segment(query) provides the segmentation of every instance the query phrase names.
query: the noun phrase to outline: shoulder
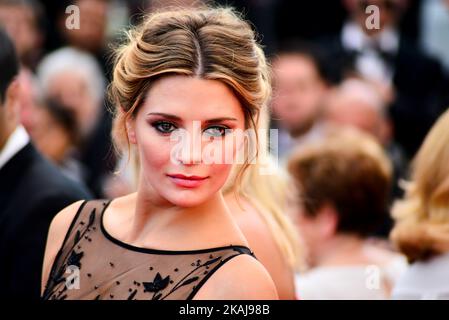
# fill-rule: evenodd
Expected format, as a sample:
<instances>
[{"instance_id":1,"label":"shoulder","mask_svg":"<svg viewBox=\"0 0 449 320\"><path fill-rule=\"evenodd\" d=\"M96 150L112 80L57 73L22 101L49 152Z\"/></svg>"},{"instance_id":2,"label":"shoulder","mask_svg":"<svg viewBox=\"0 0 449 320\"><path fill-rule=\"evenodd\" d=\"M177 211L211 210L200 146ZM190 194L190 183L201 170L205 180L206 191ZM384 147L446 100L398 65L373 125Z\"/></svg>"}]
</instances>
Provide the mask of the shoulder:
<instances>
[{"instance_id":1,"label":"shoulder","mask_svg":"<svg viewBox=\"0 0 449 320\"><path fill-rule=\"evenodd\" d=\"M52 266L58 252L63 244L66 235L77 213L85 201L81 200L68 206L59 212L53 219L50 226L47 238L47 243L45 251L43 270L42 279L42 287L43 289L46 283Z\"/></svg>"},{"instance_id":2,"label":"shoulder","mask_svg":"<svg viewBox=\"0 0 449 320\"><path fill-rule=\"evenodd\" d=\"M77 213L85 201L81 200L71 204L60 211L53 219L50 226L49 235L49 241L51 235L54 240L61 240L58 242L62 242L63 238L67 232L71 223L74 219Z\"/></svg>"},{"instance_id":3,"label":"shoulder","mask_svg":"<svg viewBox=\"0 0 449 320\"><path fill-rule=\"evenodd\" d=\"M233 258L226 262L216 271L212 275L201 288L193 299L200 300L273 300L278 299L278 295L276 289L272 280L268 273L261 263L251 256L246 254L242 254Z\"/></svg>"},{"instance_id":4,"label":"shoulder","mask_svg":"<svg viewBox=\"0 0 449 320\"><path fill-rule=\"evenodd\" d=\"M251 236L257 238L262 234L266 236L266 232L269 231L259 212L246 198L240 197L238 204L233 194L226 197L226 201L229 208L236 222L246 237Z\"/></svg>"},{"instance_id":5,"label":"shoulder","mask_svg":"<svg viewBox=\"0 0 449 320\"><path fill-rule=\"evenodd\" d=\"M276 286L280 298L285 299L295 299L293 278L294 276L293 269L285 258L274 236L267 223L262 216L258 209L247 200L242 198L241 204L244 210L243 213L234 200L229 201L232 213L239 227L248 241L249 246L254 252L256 256L270 274Z\"/></svg>"},{"instance_id":6,"label":"shoulder","mask_svg":"<svg viewBox=\"0 0 449 320\"><path fill-rule=\"evenodd\" d=\"M232 212L233 217L247 240L250 248L254 251L257 258L268 268L268 266L264 263L266 262L270 265L274 264L277 261L273 261L272 257L276 255L277 260L282 260L283 258L272 232L269 227L267 222L258 208L252 204L250 200L242 197L240 201L242 208L237 204L235 200L230 200L227 202Z\"/></svg>"}]
</instances>

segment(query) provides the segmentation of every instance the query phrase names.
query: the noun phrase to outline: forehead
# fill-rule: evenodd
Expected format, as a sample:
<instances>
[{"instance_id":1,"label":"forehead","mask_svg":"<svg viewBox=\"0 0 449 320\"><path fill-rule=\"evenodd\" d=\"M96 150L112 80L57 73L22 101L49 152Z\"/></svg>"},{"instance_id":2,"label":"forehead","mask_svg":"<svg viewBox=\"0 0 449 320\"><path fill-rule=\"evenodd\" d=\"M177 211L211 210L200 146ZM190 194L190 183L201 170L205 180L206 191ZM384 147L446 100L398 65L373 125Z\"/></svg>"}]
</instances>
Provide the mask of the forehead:
<instances>
[{"instance_id":1,"label":"forehead","mask_svg":"<svg viewBox=\"0 0 449 320\"><path fill-rule=\"evenodd\" d=\"M316 72L316 68L311 58L305 55L295 54L286 54L278 57L273 63L273 68L275 79L295 78L299 75L308 74L314 75Z\"/></svg>"},{"instance_id":2,"label":"forehead","mask_svg":"<svg viewBox=\"0 0 449 320\"><path fill-rule=\"evenodd\" d=\"M157 112L173 114L185 120L199 120L208 119L216 117L233 117L239 120L244 118L242 107L239 100L229 87L220 81L214 80L210 80L178 75L174 75L161 78L155 82L148 92L144 103L140 110L146 114L150 112Z\"/></svg>"}]
</instances>

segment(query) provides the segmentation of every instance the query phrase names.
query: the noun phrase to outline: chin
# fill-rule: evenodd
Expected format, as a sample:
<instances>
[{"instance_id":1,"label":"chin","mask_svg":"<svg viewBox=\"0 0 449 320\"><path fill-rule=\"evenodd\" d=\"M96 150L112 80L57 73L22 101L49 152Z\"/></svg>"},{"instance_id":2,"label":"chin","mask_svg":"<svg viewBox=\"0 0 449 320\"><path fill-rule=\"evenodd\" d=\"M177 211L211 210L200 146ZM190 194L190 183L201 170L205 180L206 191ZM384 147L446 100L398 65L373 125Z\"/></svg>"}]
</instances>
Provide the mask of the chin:
<instances>
[{"instance_id":1,"label":"chin","mask_svg":"<svg viewBox=\"0 0 449 320\"><path fill-rule=\"evenodd\" d=\"M185 195L174 196L168 197L167 200L171 202L173 204L179 207L185 207L183 208L193 207L197 206L203 203L207 200L207 197L198 195L190 194L183 194Z\"/></svg>"}]
</instances>

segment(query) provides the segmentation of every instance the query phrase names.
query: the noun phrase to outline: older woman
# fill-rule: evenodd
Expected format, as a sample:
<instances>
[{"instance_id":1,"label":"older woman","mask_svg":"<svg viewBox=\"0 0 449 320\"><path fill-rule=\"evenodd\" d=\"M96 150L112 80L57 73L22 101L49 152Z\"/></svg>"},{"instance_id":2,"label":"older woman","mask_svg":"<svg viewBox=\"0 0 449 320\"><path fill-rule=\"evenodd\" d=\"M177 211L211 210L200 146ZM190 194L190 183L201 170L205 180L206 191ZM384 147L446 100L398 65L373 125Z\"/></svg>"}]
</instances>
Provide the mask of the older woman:
<instances>
[{"instance_id":1,"label":"older woman","mask_svg":"<svg viewBox=\"0 0 449 320\"><path fill-rule=\"evenodd\" d=\"M404 266L403 258L369 240L371 235L378 227L388 213L387 206L391 175L391 165L381 146L370 136L355 129L338 129L331 128L321 142L299 149L289 161L289 168L297 194L291 200L291 213L297 218L298 231L304 240L307 252L308 271L297 275L296 281L298 297L302 299L384 299L389 297L392 285Z\"/></svg>"}]
</instances>

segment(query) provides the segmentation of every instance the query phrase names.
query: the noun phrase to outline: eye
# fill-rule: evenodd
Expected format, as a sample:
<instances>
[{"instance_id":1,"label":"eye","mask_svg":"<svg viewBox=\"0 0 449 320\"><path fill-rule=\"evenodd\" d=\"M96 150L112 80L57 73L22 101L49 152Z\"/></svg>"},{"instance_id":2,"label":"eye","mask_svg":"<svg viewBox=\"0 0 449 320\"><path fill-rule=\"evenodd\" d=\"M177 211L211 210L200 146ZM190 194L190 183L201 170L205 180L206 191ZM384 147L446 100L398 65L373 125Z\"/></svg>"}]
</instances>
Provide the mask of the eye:
<instances>
[{"instance_id":1,"label":"eye","mask_svg":"<svg viewBox=\"0 0 449 320\"><path fill-rule=\"evenodd\" d=\"M173 124L173 123L165 121L157 121L151 124L158 132L159 132L163 134L169 134L178 128Z\"/></svg>"},{"instance_id":2,"label":"eye","mask_svg":"<svg viewBox=\"0 0 449 320\"><path fill-rule=\"evenodd\" d=\"M224 126L212 126L208 128L203 132L206 134L213 137L222 137L224 136L232 130L228 127Z\"/></svg>"}]
</instances>

